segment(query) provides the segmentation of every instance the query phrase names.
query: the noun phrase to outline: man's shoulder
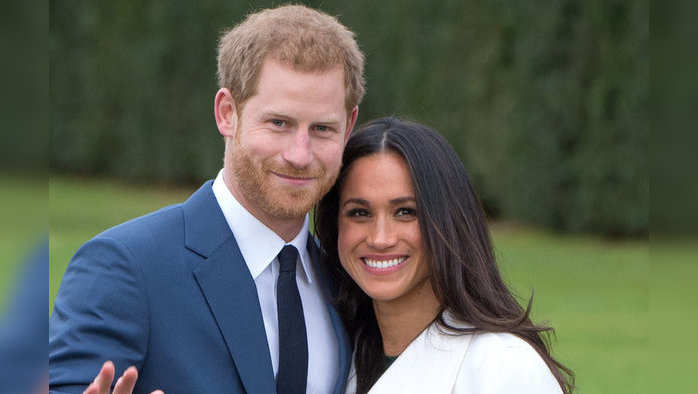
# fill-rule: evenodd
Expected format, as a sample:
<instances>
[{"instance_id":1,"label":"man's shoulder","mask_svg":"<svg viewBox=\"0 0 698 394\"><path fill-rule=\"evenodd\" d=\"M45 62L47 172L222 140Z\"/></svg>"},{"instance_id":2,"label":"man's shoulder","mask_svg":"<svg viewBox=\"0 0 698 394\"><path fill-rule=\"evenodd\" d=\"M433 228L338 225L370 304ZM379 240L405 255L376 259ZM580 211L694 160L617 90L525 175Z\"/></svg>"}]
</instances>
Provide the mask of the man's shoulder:
<instances>
[{"instance_id":1,"label":"man's shoulder","mask_svg":"<svg viewBox=\"0 0 698 394\"><path fill-rule=\"evenodd\" d=\"M139 237L146 234L152 235L163 232L170 233L178 227L182 227L183 218L182 209L182 203L164 207L153 212L129 220L120 224L114 226L98 234L93 238L107 238L125 242L131 240L135 237Z\"/></svg>"}]
</instances>

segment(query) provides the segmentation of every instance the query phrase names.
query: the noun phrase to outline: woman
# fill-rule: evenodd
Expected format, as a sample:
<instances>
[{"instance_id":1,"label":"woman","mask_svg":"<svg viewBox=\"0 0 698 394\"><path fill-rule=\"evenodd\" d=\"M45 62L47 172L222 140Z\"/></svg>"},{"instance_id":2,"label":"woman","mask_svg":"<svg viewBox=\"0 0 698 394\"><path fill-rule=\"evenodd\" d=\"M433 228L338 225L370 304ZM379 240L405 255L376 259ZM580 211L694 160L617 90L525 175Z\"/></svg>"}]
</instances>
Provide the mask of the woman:
<instances>
[{"instance_id":1,"label":"woman","mask_svg":"<svg viewBox=\"0 0 698 394\"><path fill-rule=\"evenodd\" d=\"M316 211L316 233L326 249L327 264L338 285L338 306L355 345L354 362L346 393L440 392L467 393L569 393L573 390L573 373L553 358L541 334L553 329L534 325L528 316L531 304L524 310L504 283L497 268L484 215L459 157L442 136L422 125L393 118L381 118L364 125L349 139L344 154L344 164L335 185L320 202Z\"/></svg>"}]
</instances>

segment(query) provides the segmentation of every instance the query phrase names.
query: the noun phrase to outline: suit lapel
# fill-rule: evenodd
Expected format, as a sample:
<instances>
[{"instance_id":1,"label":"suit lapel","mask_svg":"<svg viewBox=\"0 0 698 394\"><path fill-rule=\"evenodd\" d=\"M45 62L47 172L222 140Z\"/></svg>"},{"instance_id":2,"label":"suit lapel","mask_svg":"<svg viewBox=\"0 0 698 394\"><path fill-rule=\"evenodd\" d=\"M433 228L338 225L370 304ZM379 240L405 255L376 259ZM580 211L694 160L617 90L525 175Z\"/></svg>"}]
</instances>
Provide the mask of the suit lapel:
<instances>
[{"instance_id":1,"label":"suit lapel","mask_svg":"<svg viewBox=\"0 0 698 394\"><path fill-rule=\"evenodd\" d=\"M275 383L261 311L254 281L246 265L231 231L217 203L209 181L196 192L183 206L185 218L185 243L188 248L203 257L193 274L217 323L229 352L234 361L240 378L247 392L256 393L275 393Z\"/></svg>"},{"instance_id":2,"label":"suit lapel","mask_svg":"<svg viewBox=\"0 0 698 394\"><path fill-rule=\"evenodd\" d=\"M316 243L313 234L308 236L307 248L324 293L328 312L332 323L337 340L339 357L338 374L334 389L332 394L343 394L351 365L351 357L352 351L350 341L347 333L339 314L332 304L332 301L336 292L333 288L330 277L325 266L323 264L322 253Z\"/></svg>"}]
</instances>

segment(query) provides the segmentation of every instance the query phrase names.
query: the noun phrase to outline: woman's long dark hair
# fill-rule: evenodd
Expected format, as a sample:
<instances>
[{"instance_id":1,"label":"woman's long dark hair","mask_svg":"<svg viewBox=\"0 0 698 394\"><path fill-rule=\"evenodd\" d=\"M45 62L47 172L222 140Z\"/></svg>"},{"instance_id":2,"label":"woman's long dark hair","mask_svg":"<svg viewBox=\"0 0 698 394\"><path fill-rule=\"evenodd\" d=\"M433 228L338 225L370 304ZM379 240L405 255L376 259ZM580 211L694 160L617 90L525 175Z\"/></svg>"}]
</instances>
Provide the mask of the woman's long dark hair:
<instances>
[{"instance_id":1,"label":"woman's long dark hair","mask_svg":"<svg viewBox=\"0 0 698 394\"><path fill-rule=\"evenodd\" d=\"M357 393L367 393L382 373L384 360L383 346L371 299L360 289L341 266L337 251L339 200L344 181L354 162L359 158L386 151L396 153L404 159L409 169L416 199L418 220L426 256L430 256L431 279L432 287L444 310L449 311L456 320L470 324L474 328L455 328L445 321L441 312L434 319L446 332L464 334L482 332L507 332L518 336L528 342L543 358L565 393L571 393L574 386L574 374L551 356L547 339L553 328L533 324L529 317L532 298L526 309L522 308L503 281L497 268L486 220L479 201L460 159L448 142L439 134L424 125L389 117L372 121L359 128L350 138L344 151L343 165L335 185L318 204L315 215L315 232L326 252L326 264L338 287L336 303L339 311L355 344L355 364L357 375Z\"/></svg>"}]
</instances>

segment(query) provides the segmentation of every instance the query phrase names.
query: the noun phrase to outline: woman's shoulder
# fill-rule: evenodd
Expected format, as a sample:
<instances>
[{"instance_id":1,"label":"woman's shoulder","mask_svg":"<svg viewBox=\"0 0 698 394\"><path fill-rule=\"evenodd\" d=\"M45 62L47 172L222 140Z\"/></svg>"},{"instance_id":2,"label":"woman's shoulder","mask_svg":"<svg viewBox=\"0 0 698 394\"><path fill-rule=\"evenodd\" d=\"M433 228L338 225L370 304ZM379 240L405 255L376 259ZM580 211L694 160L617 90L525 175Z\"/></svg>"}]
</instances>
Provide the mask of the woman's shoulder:
<instances>
[{"instance_id":1,"label":"woman's shoulder","mask_svg":"<svg viewBox=\"0 0 698 394\"><path fill-rule=\"evenodd\" d=\"M463 392L474 392L491 394L512 392L523 393L561 393L560 387L549 368L535 349L527 342L514 334L486 332L474 334L469 345L466 356L461 367L458 380L456 386L463 388Z\"/></svg>"},{"instance_id":2,"label":"woman's shoulder","mask_svg":"<svg viewBox=\"0 0 698 394\"><path fill-rule=\"evenodd\" d=\"M518 355L523 357L538 358L543 362L535 349L527 342L520 337L513 334L504 332L500 333L490 332L474 333L468 355L489 356L501 355L506 354L508 358L514 355Z\"/></svg>"}]
</instances>

